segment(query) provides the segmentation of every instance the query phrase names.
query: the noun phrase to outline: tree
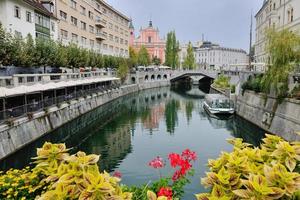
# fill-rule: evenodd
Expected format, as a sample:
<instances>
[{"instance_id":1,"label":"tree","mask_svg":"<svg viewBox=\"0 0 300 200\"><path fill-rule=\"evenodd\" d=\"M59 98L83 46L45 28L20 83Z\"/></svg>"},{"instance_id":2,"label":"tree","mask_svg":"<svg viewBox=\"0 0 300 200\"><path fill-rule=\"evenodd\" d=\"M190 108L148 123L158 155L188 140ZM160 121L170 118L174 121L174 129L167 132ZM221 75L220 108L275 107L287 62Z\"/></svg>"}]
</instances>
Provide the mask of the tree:
<instances>
[{"instance_id":1,"label":"tree","mask_svg":"<svg viewBox=\"0 0 300 200\"><path fill-rule=\"evenodd\" d=\"M193 47L191 42L189 42L187 50L187 54L185 58L184 59L183 67L187 68L188 69L195 69L196 65L196 63L194 55Z\"/></svg>"},{"instance_id":2,"label":"tree","mask_svg":"<svg viewBox=\"0 0 300 200\"><path fill-rule=\"evenodd\" d=\"M150 59L147 49L144 47L146 46L142 46L139 51L138 56L138 65L144 66L148 66L150 63Z\"/></svg>"},{"instance_id":3,"label":"tree","mask_svg":"<svg viewBox=\"0 0 300 200\"><path fill-rule=\"evenodd\" d=\"M24 56L23 52L24 48L24 42L21 37L20 37L16 35L15 36L11 38L10 53L10 64L14 65L15 66L21 66L22 64L23 56Z\"/></svg>"},{"instance_id":4,"label":"tree","mask_svg":"<svg viewBox=\"0 0 300 200\"><path fill-rule=\"evenodd\" d=\"M31 34L28 34L26 38L26 42L24 44L23 53L24 55L22 57L22 66L26 67L30 67L35 66L34 58L35 54L34 56L35 50L34 52L35 46L34 41Z\"/></svg>"},{"instance_id":5,"label":"tree","mask_svg":"<svg viewBox=\"0 0 300 200\"><path fill-rule=\"evenodd\" d=\"M10 34L5 31L1 23L0 21L0 23L0 57L0 66L3 65L10 65L11 63L11 57L12 47L11 40L12 38Z\"/></svg>"},{"instance_id":6,"label":"tree","mask_svg":"<svg viewBox=\"0 0 300 200\"><path fill-rule=\"evenodd\" d=\"M130 64L129 62L130 67L136 67L138 62L138 56L135 50L131 47L129 47L129 56Z\"/></svg>"},{"instance_id":7,"label":"tree","mask_svg":"<svg viewBox=\"0 0 300 200\"><path fill-rule=\"evenodd\" d=\"M118 77L120 78L122 83L126 80L127 75L129 71L129 69L128 65L124 59L120 64L118 68L117 73Z\"/></svg>"},{"instance_id":8,"label":"tree","mask_svg":"<svg viewBox=\"0 0 300 200\"><path fill-rule=\"evenodd\" d=\"M67 66L71 68L79 68L80 66L80 49L76 46L78 45L71 43L73 44L68 45L66 48L67 62Z\"/></svg>"},{"instance_id":9,"label":"tree","mask_svg":"<svg viewBox=\"0 0 300 200\"><path fill-rule=\"evenodd\" d=\"M57 43L55 46L55 53L54 58L52 62L52 66L59 68L60 67L66 67L68 65L67 54L67 48L60 43Z\"/></svg>"},{"instance_id":10,"label":"tree","mask_svg":"<svg viewBox=\"0 0 300 200\"><path fill-rule=\"evenodd\" d=\"M153 56L152 63L153 64L159 66L161 63L161 59L156 56L154 58Z\"/></svg>"},{"instance_id":11,"label":"tree","mask_svg":"<svg viewBox=\"0 0 300 200\"><path fill-rule=\"evenodd\" d=\"M177 66L178 68L179 62L178 54L179 50L179 43L176 39L176 36L175 31L172 31L167 34L166 50L165 55L165 65L172 67L174 70Z\"/></svg>"},{"instance_id":12,"label":"tree","mask_svg":"<svg viewBox=\"0 0 300 200\"><path fill-rule=\"evenodd\" d=\"M288 90L288 78L289 74L293 71L295 67L300 61L300 48L299 50L300 42L300 36L295 33L288 30L276 31L272 29L267 32L267 51L270 57L268 65L268 69L264 76L262 80L262 86L265 93L267 94L274 90L275 94L279 97L286 97Z\"/></svg>"}]
</instances>

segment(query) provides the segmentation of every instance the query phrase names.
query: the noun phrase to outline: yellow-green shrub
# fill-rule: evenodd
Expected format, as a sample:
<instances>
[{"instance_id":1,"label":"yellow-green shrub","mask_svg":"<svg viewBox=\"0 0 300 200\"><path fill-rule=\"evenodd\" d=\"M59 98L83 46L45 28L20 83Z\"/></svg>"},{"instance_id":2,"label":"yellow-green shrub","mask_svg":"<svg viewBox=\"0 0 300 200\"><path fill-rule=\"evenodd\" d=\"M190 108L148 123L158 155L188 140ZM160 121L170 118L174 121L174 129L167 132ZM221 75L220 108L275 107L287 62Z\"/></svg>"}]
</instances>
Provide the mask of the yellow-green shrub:
<instances>
[{"instance_id":1,"label":"yellow-green shrub","mask_svg":"<svg viewBox=\"0 0 300 200\"><path fill-rule=\"evenodd\" d=\"M87 199L92 200L94 199L131 200L131 193L123 192L119 184L120 179L112 176L105 172L101 173L99 170L97 163L100 157L96 155L87 155L83 152L79 152L73 155L70 155L64 144L52 144L46 142L42 148L37 149L37 157L34 158L36 166L32 169L28 168L28 167L22 170L10 170L0 176L0 199L35 199L39 200L74 199Z\"/></svg>"},{"instance_id":2,"label":"yellow-green shrub","mask_svg":"<svg viewBox=\"0 0 300 200\"><path fill-rule=\"evenodd\" d=\"M299 166L300 162L300 143L296 142L290 143L285 141L279 137L270 135L267 135L260 147L253 147L249 144L242 142L242 139L235 139L228 141L235 146L232 153L223 153L217 160L209 160L208 166L210 167L210 172L208 172L206 177L201 180L203 185L212 189L210 193L197 194L196 196L198 200L202 200L223 199L223 200L236 199L270 200L275 199L296 199L300 198L299 194L300 188L300 170Z\"/></svg>"}]
</instances>

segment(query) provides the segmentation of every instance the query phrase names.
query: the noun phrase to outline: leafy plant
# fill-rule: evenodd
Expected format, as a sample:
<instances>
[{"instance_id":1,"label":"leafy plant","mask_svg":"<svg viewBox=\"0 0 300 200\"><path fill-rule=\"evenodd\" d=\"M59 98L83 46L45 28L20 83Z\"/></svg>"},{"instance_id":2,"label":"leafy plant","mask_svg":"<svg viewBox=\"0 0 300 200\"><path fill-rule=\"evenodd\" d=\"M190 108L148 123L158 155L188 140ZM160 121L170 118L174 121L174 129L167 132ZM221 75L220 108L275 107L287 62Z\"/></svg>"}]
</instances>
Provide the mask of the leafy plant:
<instances>
[{"instance_id":1,"label":"leafy plant","mask_svg":"<svg viewBox=\"0 0 300 200\"><path fill-rule=\"evenodd\" d=\"M206 177L202 179L202 184L207 187L211 188L211 193L196 194L197 200L224 199L251 199L256 200L289 199L295 199L299 198L300 184L300 171L299 167L300 159L300 143L296 142L290 143L277 136L267 135L260 147L253 147L249 144L243 143L242 139L234 139L229 141L234 147L233 153L222 153L218 159L209 161L210 172L208 172Z\"/></svg>"},{"instance_id":2,"label":"leafy plant","mask_svg":"<svg viewBox=\"0 0 300 200\"><path fill-rule=\"evenodd\" d=\"M113 199L128 200L132 198L132 194L128 192L124 192L119 184L120 178L111 176L105 172L100 172L97 163L100 157L96 155L87 155L83 152L78 152L72 156L67 152L69 151L64 144L57 144L45 143L42 148L37 149L37 157L34 158L36 166L32 169L28 167L22 170L10 170L0 176L0 199L35 199L39 200L64 199Z\"/></svg>"},{"instance_id":3,"label":"leafy plant","mask_svg":"<svg viewBox=\"0 0 300 200\"><path fill-rule=\"evenodd\" d=\"M226 76L222 74L218 77L218 78L214 80L213 86L219 89L230 89L231 85L230 87L230 77Z\"/></svg>"}]
</instances>

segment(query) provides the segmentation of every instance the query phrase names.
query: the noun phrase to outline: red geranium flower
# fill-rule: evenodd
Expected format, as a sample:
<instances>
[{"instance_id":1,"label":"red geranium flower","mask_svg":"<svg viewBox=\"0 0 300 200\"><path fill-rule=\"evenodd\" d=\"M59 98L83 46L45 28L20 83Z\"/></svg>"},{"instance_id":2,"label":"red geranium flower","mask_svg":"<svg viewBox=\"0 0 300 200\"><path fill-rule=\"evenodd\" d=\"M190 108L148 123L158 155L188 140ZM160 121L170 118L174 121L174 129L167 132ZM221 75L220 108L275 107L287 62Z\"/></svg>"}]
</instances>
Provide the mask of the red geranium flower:
<instances>
[{"instance_id":1,"label":"red geranium flower","mask_svg":"<svg viewBox=\"0 0 300 200\"><path fill-rule=\"evenodd\" d=\"M172 154L169 154L168 158L169 158L171 166L174 168L180 165L180 164L182 160L181 156L179 154L175 153L170 153Z\"/></svg>"},{"instance_id":2,"label":"red geranium flower","mask_svg":"<svg viewBox=\"0 0 300 200\"><path fill-rule=\"evenodd\" d=\"M114 177L121 178L122 176L121 172L117 171L116 170L113 174Z\"/></svg>"},{"instance_id":3,"label":"red geranium flower","mask_svg":"<svg viewBox=\"0 0 300 200\"><path fill-rule=\"evenodd\" d=\"M162 158L158 156L159 157L157 157L151 161L149 162L149 166L150 166L156 169L161 168L162 168L166 165L165 164Z\"/></svg>"},{"instance_id":4,"label":"red geranium flower","mask_svg":"<svg viewBox=\"0 0 300 200\"><path fill-rule=\"evenodd\" d=\"M168 200L172 200L172 194L173 196L172 189L169 187L164 187L160 188L160 189L157 194L158 197L163 196L168 198Z\"/></svg>"}]
</instances>

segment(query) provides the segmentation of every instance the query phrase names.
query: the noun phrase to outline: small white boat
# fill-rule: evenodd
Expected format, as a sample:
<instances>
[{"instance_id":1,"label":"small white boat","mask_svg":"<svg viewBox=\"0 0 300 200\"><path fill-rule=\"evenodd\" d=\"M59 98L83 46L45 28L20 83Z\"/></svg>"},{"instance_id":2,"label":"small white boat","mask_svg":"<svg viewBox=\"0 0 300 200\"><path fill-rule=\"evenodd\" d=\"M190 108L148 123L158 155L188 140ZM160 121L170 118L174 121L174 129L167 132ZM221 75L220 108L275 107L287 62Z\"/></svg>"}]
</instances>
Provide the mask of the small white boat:
<instances>
[{"instance_id":1,"label":"small white boat","mask_svg":"<svg viewBox=\"0 0 300 200\"><path fill-rule=\"evenodd\" d=\"M203 106L209 113L214 114L232 114L236 111L234 111L234 106L233 101L224 95L218 94L209 94L205 95L205 100L203 104Z\"/></svg>"}]
</instances>

